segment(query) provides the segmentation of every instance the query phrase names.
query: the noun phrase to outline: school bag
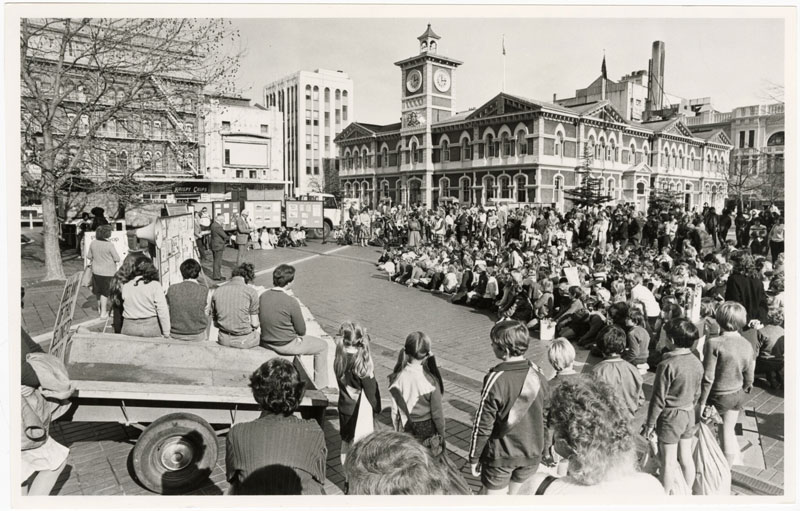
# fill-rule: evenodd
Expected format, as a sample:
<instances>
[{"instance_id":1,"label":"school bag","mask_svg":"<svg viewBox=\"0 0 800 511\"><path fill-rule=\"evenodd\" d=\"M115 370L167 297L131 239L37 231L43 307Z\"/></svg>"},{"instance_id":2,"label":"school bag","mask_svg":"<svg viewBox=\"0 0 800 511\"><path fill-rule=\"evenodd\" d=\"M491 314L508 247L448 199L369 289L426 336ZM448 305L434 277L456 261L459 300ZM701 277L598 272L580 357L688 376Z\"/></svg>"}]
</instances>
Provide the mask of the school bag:
<instances>
[{"instance_id":1,"label":"school bag","mask_svg":"<svg viewBox=\"0 0 800 511\"><path fill-rule=\"evenodd\" d=\"M697 433L697 443L693 452L693 456L696 467L696 476L693 486L694 495L731 495L731 469L710 427L704 422L700 422Z\"/></svg>"}]
</instances>

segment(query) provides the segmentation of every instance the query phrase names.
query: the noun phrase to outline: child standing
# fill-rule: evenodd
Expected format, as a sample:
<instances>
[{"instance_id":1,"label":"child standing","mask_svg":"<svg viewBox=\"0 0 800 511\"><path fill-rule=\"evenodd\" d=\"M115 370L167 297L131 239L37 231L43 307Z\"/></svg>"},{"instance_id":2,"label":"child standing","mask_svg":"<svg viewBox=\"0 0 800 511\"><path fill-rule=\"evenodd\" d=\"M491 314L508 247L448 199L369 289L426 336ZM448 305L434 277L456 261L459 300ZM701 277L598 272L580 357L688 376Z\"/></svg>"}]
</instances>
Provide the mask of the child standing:
<instances>
[{"instance_id":1,"label":"child standing","mask_svg":"<svg viewBox=\"0 0 800 511\"><path fill-rule=\"evenodd\" d=\"M700 395L703 372L703 366L691 349L699 337L699 330L686 318L677 318L669 321L665 326L670 348L657 368L647 419L643 428L644 437L650 437L655 431L658 441L658 448L661 467L660 478L667 494L672 494L675 477L681 472L689 488L694 484L696 472L692 451L692 440L695 428L695 406Z\"/></svg>"},{"instance_id":2,"label":"child standing","mask_svg":"<svg viewBox=\"0 0 800 511\"><path fill-rule=\"evenodd\" d=\"M374 364L371 358L369 343L369 337L359 323L345 322L340 326L339 335L341 339L337 342L334 363L334 369L339 389L338 409L339 413L341 443L340 458L343 466L355 436L358 415L358 407L366 405L362 398L366 399L375 415L381 412L380 392L374 374Z\"/></svg>"},{"instance_id":3,"label":"child standing","mask_svg":"<svg viewBox=\"0 0 800 511\"><path fill-rule=\"evenodd\" d=\"M524 483L535 473L541 460L546 443L544 417L549 395L547 382L538 367L523 357L529 346L529 333L525 324L515 321L504 321L493 326L490 336L494 353L502 362L490 370L484 379L483 389L472 432L469 453L472 475L481 477L482 494L516 494Z\"/></svg>"},{"instance_id":4,"label":"child standing","mask_svg":"<svg viewBox=\"0 0 800 511\"><path fill-rule=\"evenodd\" d=\"M627 337L625 331L617 326L608 326L599 335L599 346L605 359L593 367L593 373L596 378L609 384L615 389L629 411L632 419L645 400L642 383L642 378L637 369L623 359L622 355L627 345Z\"/></svg>"}]
</instances>

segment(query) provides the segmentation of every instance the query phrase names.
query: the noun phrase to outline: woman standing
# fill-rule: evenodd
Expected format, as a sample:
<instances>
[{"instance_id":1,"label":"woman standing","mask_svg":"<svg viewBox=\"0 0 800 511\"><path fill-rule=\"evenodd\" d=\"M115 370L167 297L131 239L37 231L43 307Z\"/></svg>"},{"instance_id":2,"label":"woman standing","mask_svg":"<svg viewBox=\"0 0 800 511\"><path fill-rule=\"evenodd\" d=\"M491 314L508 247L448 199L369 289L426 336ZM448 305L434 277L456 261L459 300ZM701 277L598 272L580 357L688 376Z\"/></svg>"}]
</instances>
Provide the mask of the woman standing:
<instances>
[{"instance_id":1,"label":"woman standing","mask_svg":"<svg viewBox=\"0 0 800 511\"><path fill-rule=\"evenodd\" d=\"M420 222L416 214L414 214L409 218L408 225L408 240L407 245L410 247L416 247L420 245L421 241L420 228L421 230Z\"/></svg>"},{"instance_id":2,"label":"woman standing","mask_svg":"<svg viewBox=\"0 0 800 511\"><path fill-rule=\"evenodd\" d=\"M99 302L98 310L101 318L108 318L108 298L110 294L110 288L111 280L117 270L117 266L120 261L120 257L112 243L108 239L111 235L112 230L109 224L99 226L96 232L96 238L91 244L87 255L88 265L91 269L92 273L92 289Z\"/></svg>"},{"instance_id":3,"label":"woman standing","mask_svg":"<svg viewBox=\"0 0 800 511\"><path fill-rule=\"evenodd\" d=\"M752 320L758 320L766 324L768 309L767 299L763 284L756 268L752 255L744 251L738 251L730 255L730 262L732 266L732 272L727 281L724 300L738 302L743 306L747 313L747 324Z\"/></svg>"},{"instance_id":4,"label":"woman standing","mask_svg":"<svg viewBox=\"0 0 800 511\"><path fill-rule=\"evenodd\" d=\"M123 322L121 333L127 335L143 337L169 337L171 329L169 311L164 292L158 278L158 271L149 259L137 259L133 274L133 278L122 286Z\"/></svg>"},{"instance_id":5,"label":"woman standing","mask_svg":"<svg viewBox=\"0 0 800 511\"><path fill-rule=\"evenodd\" d=\"M719 429L719 437L723 453L731 466L738 463L741 455L735 432L739 414L753 385L755 366L755 356L752 345L738 332L746 325L747 315L745 308L739 303L727 301L717 309L716 318L722 332L720 336L709 339L705 342L703 359L704 371L699 406L703 418L710 416L710 410L706 410L706 405L713 405L722 417L723 423Z\"/></svg>"},{"instance_id":6,"label":"woman standing","mask_svg":"<svg viewBox=\"0 0 800 511\"><path fill-rule=\"evenodd\" d=\"M371 237L371 217L369 213L369 207L364 207L359 215L361 227L360 229L359 242L362 247L366 247Z\"/></svg>"},{"instance_id":7,"label":"woman standing","mask_svg":"<svg viewBox=\"0 0 800 511\"><path fill-rule=\"evenodd\" d=\"M305 385L297 371L289 361L275 357L262 365L250 376L250 386L255 400L262 410L261 416L253 421L234 425L226 438L226 476L231 485L230 493L236 495L259 495L282 494L324 495L324 490L327 450L323 431L314 420L304 420L293 415L302 402Z\"/></svg>"},{"instance_id":8,"label":"woman standing","mask_svg":"<svg viewBox=\"0 0 800 511\"><path fill-rule=\"evenodd\" d=\"M433 450L443 442L445 434L445 422L442 404L443 382L431 352L431 339L423 332L414 332L408 335L393 372L389 377L390 385L389 389L392 397L392 421L396 430L410 433L421 443Z\"/></svg>"},{"instance_id":9,"label":"woman standing","mask_svg":"<svg viewBox=\"0 0 800 511\"><path fill-rule=\"evenodd\" d=\"M784 238L785 234L784 219L783 215L780 215L769 233L769 241L770 251L773 263L776 261L779 255L784 252Z\"/></svg>"}]
</instances>

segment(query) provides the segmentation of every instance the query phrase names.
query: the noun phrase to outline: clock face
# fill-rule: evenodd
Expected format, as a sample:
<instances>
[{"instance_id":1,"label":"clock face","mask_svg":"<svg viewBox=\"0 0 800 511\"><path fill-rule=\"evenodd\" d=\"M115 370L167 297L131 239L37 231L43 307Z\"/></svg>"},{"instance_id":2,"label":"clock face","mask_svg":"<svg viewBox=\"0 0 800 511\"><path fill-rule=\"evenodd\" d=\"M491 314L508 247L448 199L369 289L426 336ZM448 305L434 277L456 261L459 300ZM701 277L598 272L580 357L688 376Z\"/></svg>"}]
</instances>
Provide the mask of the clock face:
<instances>
[{"instance_id":1,"label":"clock face","mask_svg":"<svg viewBox=\"0 0 800 511\"><path fill-rule=\"evenodd\" d=\"M406 86L409 92L417 92L421 88L422 82L422 75L420 71L415 69L409 72L407 76Z\"/></svg>"},{"instance_id":2,"label":"clock face","mask_svg":"<svg viewBox=\"0 0 800 511\"><path fill-rule=\"evenodd\" d=\"M451 85L450 76L446 70L440 69L435 72L434 77L434 83L437 89L441 92L445 92L449 90Z\"/></svg>"}]
</instances>

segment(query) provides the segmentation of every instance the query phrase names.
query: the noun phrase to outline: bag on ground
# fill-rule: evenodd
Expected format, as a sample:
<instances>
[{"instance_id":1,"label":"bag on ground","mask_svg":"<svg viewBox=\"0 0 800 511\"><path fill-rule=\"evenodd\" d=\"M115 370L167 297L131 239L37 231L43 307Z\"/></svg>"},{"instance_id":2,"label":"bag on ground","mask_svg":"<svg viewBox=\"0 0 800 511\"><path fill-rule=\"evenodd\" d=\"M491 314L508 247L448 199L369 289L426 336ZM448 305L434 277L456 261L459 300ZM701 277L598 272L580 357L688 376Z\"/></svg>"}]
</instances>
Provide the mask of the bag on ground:
<instances>
[{"instance_id":1,"label":"bag on ground","mask_svg":"<svg viewBox=\"0 0 800 511\"><path fill-rule=\"evenodd\" d=\"M731 489L731 470L720 446L717 441L711 428L705 423L701 422L698 428L696 445L693 454L697 474L693 487L694 495L730 495Z\"/></svg>"},{"instance_id":2,"label":"bag on ground","mask_svg":"<svg viewBox=\"0 0 800 511\"><path fill-rule=\"evenodd\" d=\"M37 448L43 445L47 440L51 416L47 402L39 390L31 387L23 386L21 393L21 418L22 422L21 443L21 451L29 450Z\"/></svg>"}]
</instances>

